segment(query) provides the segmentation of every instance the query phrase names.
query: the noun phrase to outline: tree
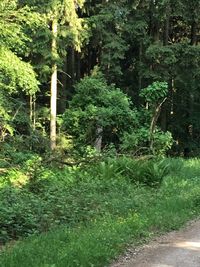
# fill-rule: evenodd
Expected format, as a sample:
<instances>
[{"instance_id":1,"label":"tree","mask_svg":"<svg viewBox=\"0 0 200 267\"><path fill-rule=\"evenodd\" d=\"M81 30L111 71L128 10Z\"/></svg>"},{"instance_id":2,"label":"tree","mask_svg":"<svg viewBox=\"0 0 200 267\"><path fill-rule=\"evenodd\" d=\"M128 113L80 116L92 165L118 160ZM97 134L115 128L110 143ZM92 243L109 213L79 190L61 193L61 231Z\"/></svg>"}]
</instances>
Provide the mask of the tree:
<instances>
[{"instance_id":1,"label":"tree","mask_svg":"<svg viewBox=\"0 0 200 267\"><path fill-rule=\"evenodd\" d=\"M127 95L113 85L108 85L103 75L101 73L94 71L91 76L86 77L79 82L76 87L76 93L70 103L70 107L64 114L62 128L67 134L72 136L74 141L75 146L79 149L82 147L89 146L95 147L99 153L103 147L107 147L112 143L117 147L119 144L119 140L125 130L127 131L137 124L137 120L136 111L131 109L131 103Z\"/></svg>"},{"instance_id":2,"label":"tree","mask_svg":"<svg viewBox=\"0 0 200 267\"><path fill-rule=\"evenodd\" d=\"M62 115L67 106L71 107L68 101L74 98L76 83L89 74L96 64L104 75L108 85L114 84L130 96L132 101L139 110L142 105L140 94L141 90L156 81L160 82L164 81L168 82L169 94L168 99L162 107L157 123L164 131L171 130L175 138L183 147L189 144L194 147L198 147L200 140L198 133L200 128L199 121L199 76L200 64L198 59L199 51L199 2L191 0L178 1L173 0L149 1L136 1L121 0L117 1L93 0L78 1L70 0L39 0L2 0L0 4L0 53L1 61L0 65L1 73L0 82L3 89L1 105L3 110L7 101L15 98L26 109L30 106L30 121L34 132L38 131L47 136L50 130L51 147L54 151L56 145L57 107L59 115ZM9 120L14 116L14 107L10 107ZM51 101L49 101L49 85L51 81ZM101 136L102 131L101 126L95 130ZM102 146L100 137L98 147ZM21 126L19 133L23 131ZM105 141L105 129L103 135Z\"/></svg>"},{"instance_id":3,"label":"tree","mask_svg":"<svg viewBox=\"0 0 200 267\"><path fill-rule=\"evenodd\" d=\"M11 105L13 101L11 95L19 94L20 91L28 95L33 95L39 89L38 87L39 83L38 83L36 75L31 64L21 59L21 56L26 53L26 45L30 40L28 36L24 33L24 29L28 24L33 24L35 19L39 19L36 13L30 15L28 8L18 8L17 1L13 0L8 2L7 0L3 0L0 4L0 80L1 92L0 99L1 115L0 113L1 121L0 129L1 133L1 138L3 141L7 131L12 134L14 130L11 124L16 116L19 110L15 111L13 109L14 105ZM29 23L25 22L30 18ZM10 109L8 108L10 105Z\"/></svg>"},{"instance_id":4,"label":"tree","mask_svg":"<svg viewBox=\"0 0 200 267\"><path fill-rule=\"evenodd\" d=\"M150 151L154 153L154 137L156 130L157 122L160 115L162 105L164 104L167 99L168 89L168 84L165 82L154 82L154 83L141 91L140 96L144 98L146 102L147 109L149 109L152 114L151 117L149 132L149 141Z\"/></svg>"},{"instance_id":5,"label":"tree","mask_svg":"<svg viewBox=\"0 0 200 267\"><path fill-rule=\"evenodd\" d=\"M58 53L58 49L57 38L61 35L67 36L71 35L73 42L73 46L80 50L80 38L79 38L81 27L82 29L81 23L75 10L83 5L83 1L74 2L74 0L66 1L67 0L61 1L56 1L56 0L52 2L51 10L48 14L50 18L52 26L52 57L53 61L51 79L51 103L50 107L51 113L50 119L51 123L50 130L50 136L51 150L54 150L56 147L56 127L57 105L57 73L58 69L57 62L59 56Z\"/></svg>"},{"instance_id":6,"label":"tree","mask_svg":"<svg viewBox=\"0 0 200 267\"><path fill-rule=\"evenodd\" d=\"M56 147L56 125L57 109L58 87L58 74L63 73L67 76L67 73L63 72L63 67L68 47L72 47L77 50L80 51L81 44L85 37L86 36L83 32L83 19L78 17L78 12L81 8L83 6L84 0L80 0L76 1L72 0L59 0L43 1L42 6L40 1L20 0L21 4L26 6L27 4L38 12L46 18L46 33L42 35L42 41L40 38L40 34L39 30L35 37L37 42L41 44L39 47L38 44L34 50L36 50L36 62L34 62L37 69L37 63L40 59L42 53L43 58L43 62L41 62L40 66L43 65L42 69L42 73L47 77L48 73L51 77L50 102L50 146L53 151ZM38 69L39 75L41 75L41 69ZM44 51L40 51L42 45ZM48 83L47 78L43 82ZM49 28L51 31L50 35L48 32ZM38 57L37 52L39 52L39 59ZM44 45L40 42L44 42L45 46ZM63 90L67 90L64 87Z\"/></svg>"}]
</instances>

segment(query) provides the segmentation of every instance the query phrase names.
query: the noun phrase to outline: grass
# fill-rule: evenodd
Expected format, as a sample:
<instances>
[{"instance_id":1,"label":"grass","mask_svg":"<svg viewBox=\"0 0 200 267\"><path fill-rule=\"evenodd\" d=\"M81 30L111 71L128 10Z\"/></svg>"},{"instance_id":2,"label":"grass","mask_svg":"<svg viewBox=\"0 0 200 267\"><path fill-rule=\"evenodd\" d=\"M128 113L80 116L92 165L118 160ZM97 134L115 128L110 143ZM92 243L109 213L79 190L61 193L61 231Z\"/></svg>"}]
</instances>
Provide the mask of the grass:
<instances>
[{"instance_id":1,"label":"grass","mask_svg":"<svg viewBox=\"0 0 200 267\"><path fill-rule=\"evenodd\" d=\"M179 159L166 159L158 164L164 165L165 173L161 185L153 188L148 186L142 186L132 182L132 176L128 181L124 172L123 175L115 175L121 173L121 162L109 162L109 167L102 165L100 168L102 174L92 180L84 180L82 176L81 186L84 193L81 195L79 189L78 190L82 202L87 195L87 202L92 203L91 207L93 216L87 215L87 221L81 221L75 226L69 224L60 226L55 229L45 233L27 238L19 242L12 247L5 248L1 253L0 262L0 267L76 267L108 266L112 260L125 250L128 244L132 243L136 245L150 239L152 236L172 230L177 229L190 219L197 217L200 213L200 161L196 159L186 161ZM157 167L150 168L150 172L153 175L152 169L157 172ZM100 167L91 171L96 175ZM129 175L132 175L131 170L129 165ZM161 176L162 171L158 170Z\"/></svg>"}]
</instances>

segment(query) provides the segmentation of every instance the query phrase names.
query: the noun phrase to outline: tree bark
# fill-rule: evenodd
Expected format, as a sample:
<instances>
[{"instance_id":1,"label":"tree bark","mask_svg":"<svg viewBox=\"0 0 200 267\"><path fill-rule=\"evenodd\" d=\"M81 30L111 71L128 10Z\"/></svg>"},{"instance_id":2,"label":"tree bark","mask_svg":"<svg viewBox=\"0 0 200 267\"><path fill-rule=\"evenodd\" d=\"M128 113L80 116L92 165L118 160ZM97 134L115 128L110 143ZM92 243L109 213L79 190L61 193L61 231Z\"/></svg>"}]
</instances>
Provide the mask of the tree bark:
<instances>
[{"instance_id":1,"label":"tree bark","mask_svg":"<svg viewBox=\"0 0 200 267\"><path fill-rule=\"evenodd\" d=\"M102 144L102 140L103 128L100 126L98 126L96 130L96 134L95 147L97 151L98 152L100 153L101 152Z\"/></svg>"},{"instance_id":2,"label":"tree bark","mask_svg":"<svg viewBox=\"0 0 200 267\"><path fill-rule=\"evenodd\" d=\"M155 111L151 121L150 128L150 149L154 154L154 134L156 126L156 124L158 120L160 113L162 105L164 104L167 99L167 98L168 97L164 98L162 102L159 104L158 105L155 109Z\"/></svg>"},{"instance_id":3,"label":"tree bark","mask_svg":"<svg viewBox=\"0 0 200 267\"><path fill-rule=\"evenodd\" d=\"M59 99L58 104L58 108L57 113L62 114L64 113L67 107L67 93L69 74L67 72L67 57L66 55L64 64L63 69L63 71L61 75L61 85L58 90Z\"/></svg>"},{"instance_id":4,"label":"tree bark","mask_svg":"<svg viewBox=\"0 0 200 267\"><path fill-rule=\"evenodd\" d=\"M34 95L30 95L30 126L31 126L34 131L36 127L36 98L35 93Z\"/></svg>"},{"instance_id":5,"label":"tree bark","mask_svg":"<svg viewBox=\"0 0 200 267\"><path fill-rule=\"evenodd\" d=\"M81 55L78 51L76 59L77 62L76 67L76 80L79 81L80 81L81 77Z\"/></svg>"},{"instance_id":6,"label":"tree bark","mask_svg":"<svg viewBox=\"0 0 200 267\"><path fill-rule=\"evenodd\" d=\"M164 29L163 40L163 44L164 46L168 45L169 35L170 19L170 15L169 15L171 11L169 6L166 8L167 16L164 23Z\"/></svg>"},{"instance_id":7,"label":"tree bark","mask_svg":"<svg viewBox=\"0 0 200 267\"><path fill-rule=\"evenodd\" d=\"M152 38L155 43L159 41L160 34L159 33L160 25L160 21L155 17L154 12L155 14L155 10L157 3L157 1L151 0L149 4L149 34Z\"/></svg>"},{"instance_id":8,"label":"tree bark","mask_svg":"<svg viewBox=\"0 0 200 267\"><path fill-rule=\"evenodd\" d=\"M57 63L55 62L52 67L51 84L51 96L50 107L51 111L50 122L50 146L51 150L55 150L56 146L56 124L57 106ZM56 57L57 55L57 37L58 25L57 18L54 18L52 22L52 32L53 36L52 45L52 55Z\"/></svg>"},{"instance_id":9,"label":"tree bark","mask_svg":"<svg viewBox=\"0 0 200 267\"><path fill-rule=\"evenodd\" d=\"M29 116L30 120L30 124L32 127L33 119L33 97L34 96L30 95L29 103L30 109L30 114Z\"/></svg>"},{"instance_id":10,"label":"tree bark","mask_svg":"<svg viewBox=\"0 0 200 267\"><path fill-rule=\"evenodd\" d=\"M197 41L196 35L197 29L197 24L194 20L191 26L191 40L190 44L193 45L195 45Z\"/></svg>"},{"instance_id":11,"label":"tree bark","mask_svg":"<svg viewBox=\"0 0 200 267\"><path fill-rule=\"evenodd\" d=\"M67 100L71 100L73 93L73 88L75 81L75 73L76 69L75 64L75 51L73 47L69 47L67 51L67 70L66 68L67 75L67 79L66 88L67 86L66 97L69 99Z\"/></svg>"},{"instance_id":12,"label":"tree bark","mask_svg":"<svg viewBox=\"0 0 200 267\"><path fill-rule=\"evenodd\" d=\"M163 45L166 46L169 44L169 36L170 20L170 15L171 9L169 3L166 8L166 18L164 22L163 37ZM167 130L167 123L168 107L167 103L164 103L162 107L161 114L161 127L162 131L166 132ZM170 87L171 85L171 81L169 81Z\"/></svg>"},{"instance_id":13,"label":"tree bark","mask_svg":"<svg viewBox=\"0 0 200 267\"><path fill-rule=\"evenodd\" d=\"M193 46L197 45L197 40L196 36L197 32L197 24L195 20L192 22L191 29L191 40L190 44ZM194 109L194 103L195 97L193 92L191 90L189 93L189 120L190 122L193 115ZM189 138L193 139L193 126L192 121L188 126L188 132Z\"/></svg>"}]
</instances>

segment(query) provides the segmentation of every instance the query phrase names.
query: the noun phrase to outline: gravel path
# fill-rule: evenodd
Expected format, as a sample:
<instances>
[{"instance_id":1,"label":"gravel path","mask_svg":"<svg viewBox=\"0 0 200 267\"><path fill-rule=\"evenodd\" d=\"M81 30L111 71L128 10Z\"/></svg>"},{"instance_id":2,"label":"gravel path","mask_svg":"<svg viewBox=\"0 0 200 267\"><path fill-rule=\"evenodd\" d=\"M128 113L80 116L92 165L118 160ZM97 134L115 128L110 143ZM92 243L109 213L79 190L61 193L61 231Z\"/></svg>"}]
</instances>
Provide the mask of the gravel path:
<instances>
[{"instance_id":1,"label":"gravel path","mask_svg":"<svg viewBox=\"0 0 200 267\"><path fill-rule=\"evenodd\" d=\"M172 232L164 236L158 238L152 242L136 250L130 248L124 256L110 267L200 267L200 221L193 221L185 228L181 230L176 232Z\"/></svg>"}]
</instances>

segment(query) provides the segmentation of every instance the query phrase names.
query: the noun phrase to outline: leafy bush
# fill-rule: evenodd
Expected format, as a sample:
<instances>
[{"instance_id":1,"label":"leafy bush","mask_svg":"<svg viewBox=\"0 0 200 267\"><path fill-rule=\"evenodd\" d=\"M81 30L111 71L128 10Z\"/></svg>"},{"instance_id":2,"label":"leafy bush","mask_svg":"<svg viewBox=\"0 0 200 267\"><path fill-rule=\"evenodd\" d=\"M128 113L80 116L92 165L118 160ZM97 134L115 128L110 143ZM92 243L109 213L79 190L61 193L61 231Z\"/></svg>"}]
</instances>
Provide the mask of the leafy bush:
<instances>
[{"instance_id":1,"label":"leafy bush","mask_svg":"<svg viewBox=\"0 0 200 267\"><path fill-rule=\"evenodd\" d=\"M121 149L122 153L131 153L135 155L147 154L152 153L156 155L165 155L172 145L172 135L168 132L164 133L157 126L157 122L162 102L166 97L168 90L168 86L166 82L156 82L142 90L140 95L148 104L148 111L145 106L139 109L134 108L132 103L128 97L118 88L113 85L108 85L102 74L94 70L91 76L86 77L79 82L76 87L76 93L70 103L70 107L65 112L63 116L60 120L61 132L68 136L72 137L75 147L81 153L88 145L95 147L97 139L101 139L101 146L106 149L113 144L117 150Z\"/></svg>"},{"instance_id":2,"label":"leafy bush","mask_svg":"<svg viewBox=\"0 0 200 267\"><path fill-rule=\"evenodd\" d=\"M121 145L120 147L122 152L127 153L133 154L134 156L145 155L151 154L150 148L149 146L150 132L148 128L142 127L128 134L126 131L121 139ZM154 133L154 144L153 142L154 150L154 155L158 156L162 156L166 155L166 153L171 147L173 143L173 139L171 133L169 132L163 132L160 130L156 129Z\"/></svg>"},{"instance_id":3,"label":"leafy bush","mask_svg":"<svg viewBox=\"0 0 200 267\"><path fill-rule=\"evenodd\" d=\"M32 157L26 160L20 169L11 169L4 177L7 181L0 190L0 219L1 239L4 242L10 239L17 239L35 233L46 231L57 225L65 224L69 226L73 226L82 223L86 223L99 217L109 214L114 216L127 213L131 210L134 210L139 202L135 200L134 193L139 183L154 186L160 184L164 175L166 175L166 167L160 163L151 161L147 162L141 162L126 158L113 159L109 158L104 162L98 163L90 167L78 168L50 169L42 165L41 158L32 155Z\"/></svg>"},{"instance_id":4,"label":"leafy bush","mask_svg":"<svg viewBox=\"0 0 200 267\"><path fill-rule=\"evenodd\" d=\"M156 186L160 185L164 177L170 172L169 165L168 163L162 160L157 159L151 160L135 160L130 158L124 157L116 159L110 159L105 163L104 164L104 170L106 171L107 177L111 177L114 175L120 175L133 183L137 184L141 184L151 186ZM96 168L103 174L101 166Z\"/></svg>"},{"instance_id":5,"label":"leafy bush","mask_svg":"<svg viewBox=\"0 0 200 267\"><path fill-rule=\"evenodd\" d=\"M40 217L45 216L42 212L41 204L39 199L34 197L30 192L23 190L18 189L11 187L7 187L0 190L0 233L1 239L0 237L1 242L3 242L21 237L32 234L37 232L38 218L38 212L40 212Z\"/></svg>"},{"instance_id":6,"label":"leafy bush","mask_svg":"<svg viewBox=\"0 0 200 267\"><path fill-rule=\"evenodd\" d=\"M179 160L174 160L174 164L170 159L134 160L126 157L114 158L108 158L103 162L77 168L67 168L45 167L42 163L40 157L33 155L23 163L20 168L10 169L2 180L7 180L2 183L0 189L0 217L1 241L5 242L11 239L16 239L45 231L57 226L65 224L69 227L73 227L80 224L87 224L92 221L107 216L123 216L146 205L143 201L143 191L146 195L153 190L158 190L159 186L163 183L165 184L165 177L172 175L176 175L184 170L185 175L189 176L191 169L189 162L183 166L183 161ZM198 168L195 174L199 172ZM198 203L198 198L195 202Z\"/></svg>"},{"instance_id":7,"label":"leafy bush","mask_svg":"<svg viewBox=\"0 0 200 267\"><path fill-rule=\"evenodd\" d=\"M154 107L157 104L167 95L168 91L168 86L167 82L160 82L158 81L153 83L146 88L142 89L140 96L144 98L148 103Z\"/></svg>"},{"instance_id":8,"label":"leafy bush","mask_svg":"<svg viewBox=\"0 0 200 267\"><path fill-rule=\"evenodd\" d=\"M73 191L73 200L76 208L81 203L84 209L83 203L86 198L88 203L92 203L95 205L90 207L93 217L84 225L80 220L77 227L69 227L63 226L44 234L29 238L2 252L0 259L0 265L3 267L13 267L17 266L24 267L48 266L63 267L69 266L76 267L81 266L85 267L92 266L106 266L110 264L113 259L123 252L129 243L136 245L148 240L157 234L172 230L177 229L187 221L199 215L200 211L199 203L200 187L200 169L199 160L194 160L184 161L180 159L164 159L157 163L161 169L164 166L167 170L163 171L169 174L165 177L161 186L155 190L148 187L135 186L126 179L119 175L120 169L114 166L114 160L108 172L106 171L107 167L105 163L100 166L96 166L90 171L95 175L92 177L79 175L78 179L70 183L70 186ZM130 164L129 160L124 158L119 160L119 163L124 166ZM100 175L97 179L96 176L101 168L105 174L105 179ZM101 208L103 213L101 217L96 216ZM77 198L80 202L75 202L75 188L78 197ZM115 177L113 180L111 175L114 170ZM174 169L177 164L178 170ZM151 166L154 170L158 168Z\"/></svg>"},{"instance_id":9,"label":"leafy bush","mask_svg":"<svg viewBox=\"0 0 200 267\"><path fill-rule=\"evenodd\" d=\"M73 136L74 141L76 146L90 145L94 145L97 135L97 128L101 126L103 133L103 145L106 146L112 143L118 144L119 138L125 130L128 130L137 125L137 111L131 108L131 102L127 95L113 85L108 85L102 74L94 71L94 72L90 77L86 77L80 81L80 82L76 87L76 93L70 103L70 108L66 110L65 114L63 116L62 130L66 131L69 135Z\"/></svg>"},{"instance_id":10,"label":"leafy bush","mask_svg":"<svg viewBox=\"0 0 200 267\"><path fill-rule=\"evenodd\" d=\"M121 146L120 144L121 151L125 153L129 153L134 155L137 156L145 154L149 154L150 152L148 141L149 139L149 129L145 127L142 127L138 129L131 132L132 133L126 132L124 133L120 141L121 141Z\"/></svg>"}]
</instances>

